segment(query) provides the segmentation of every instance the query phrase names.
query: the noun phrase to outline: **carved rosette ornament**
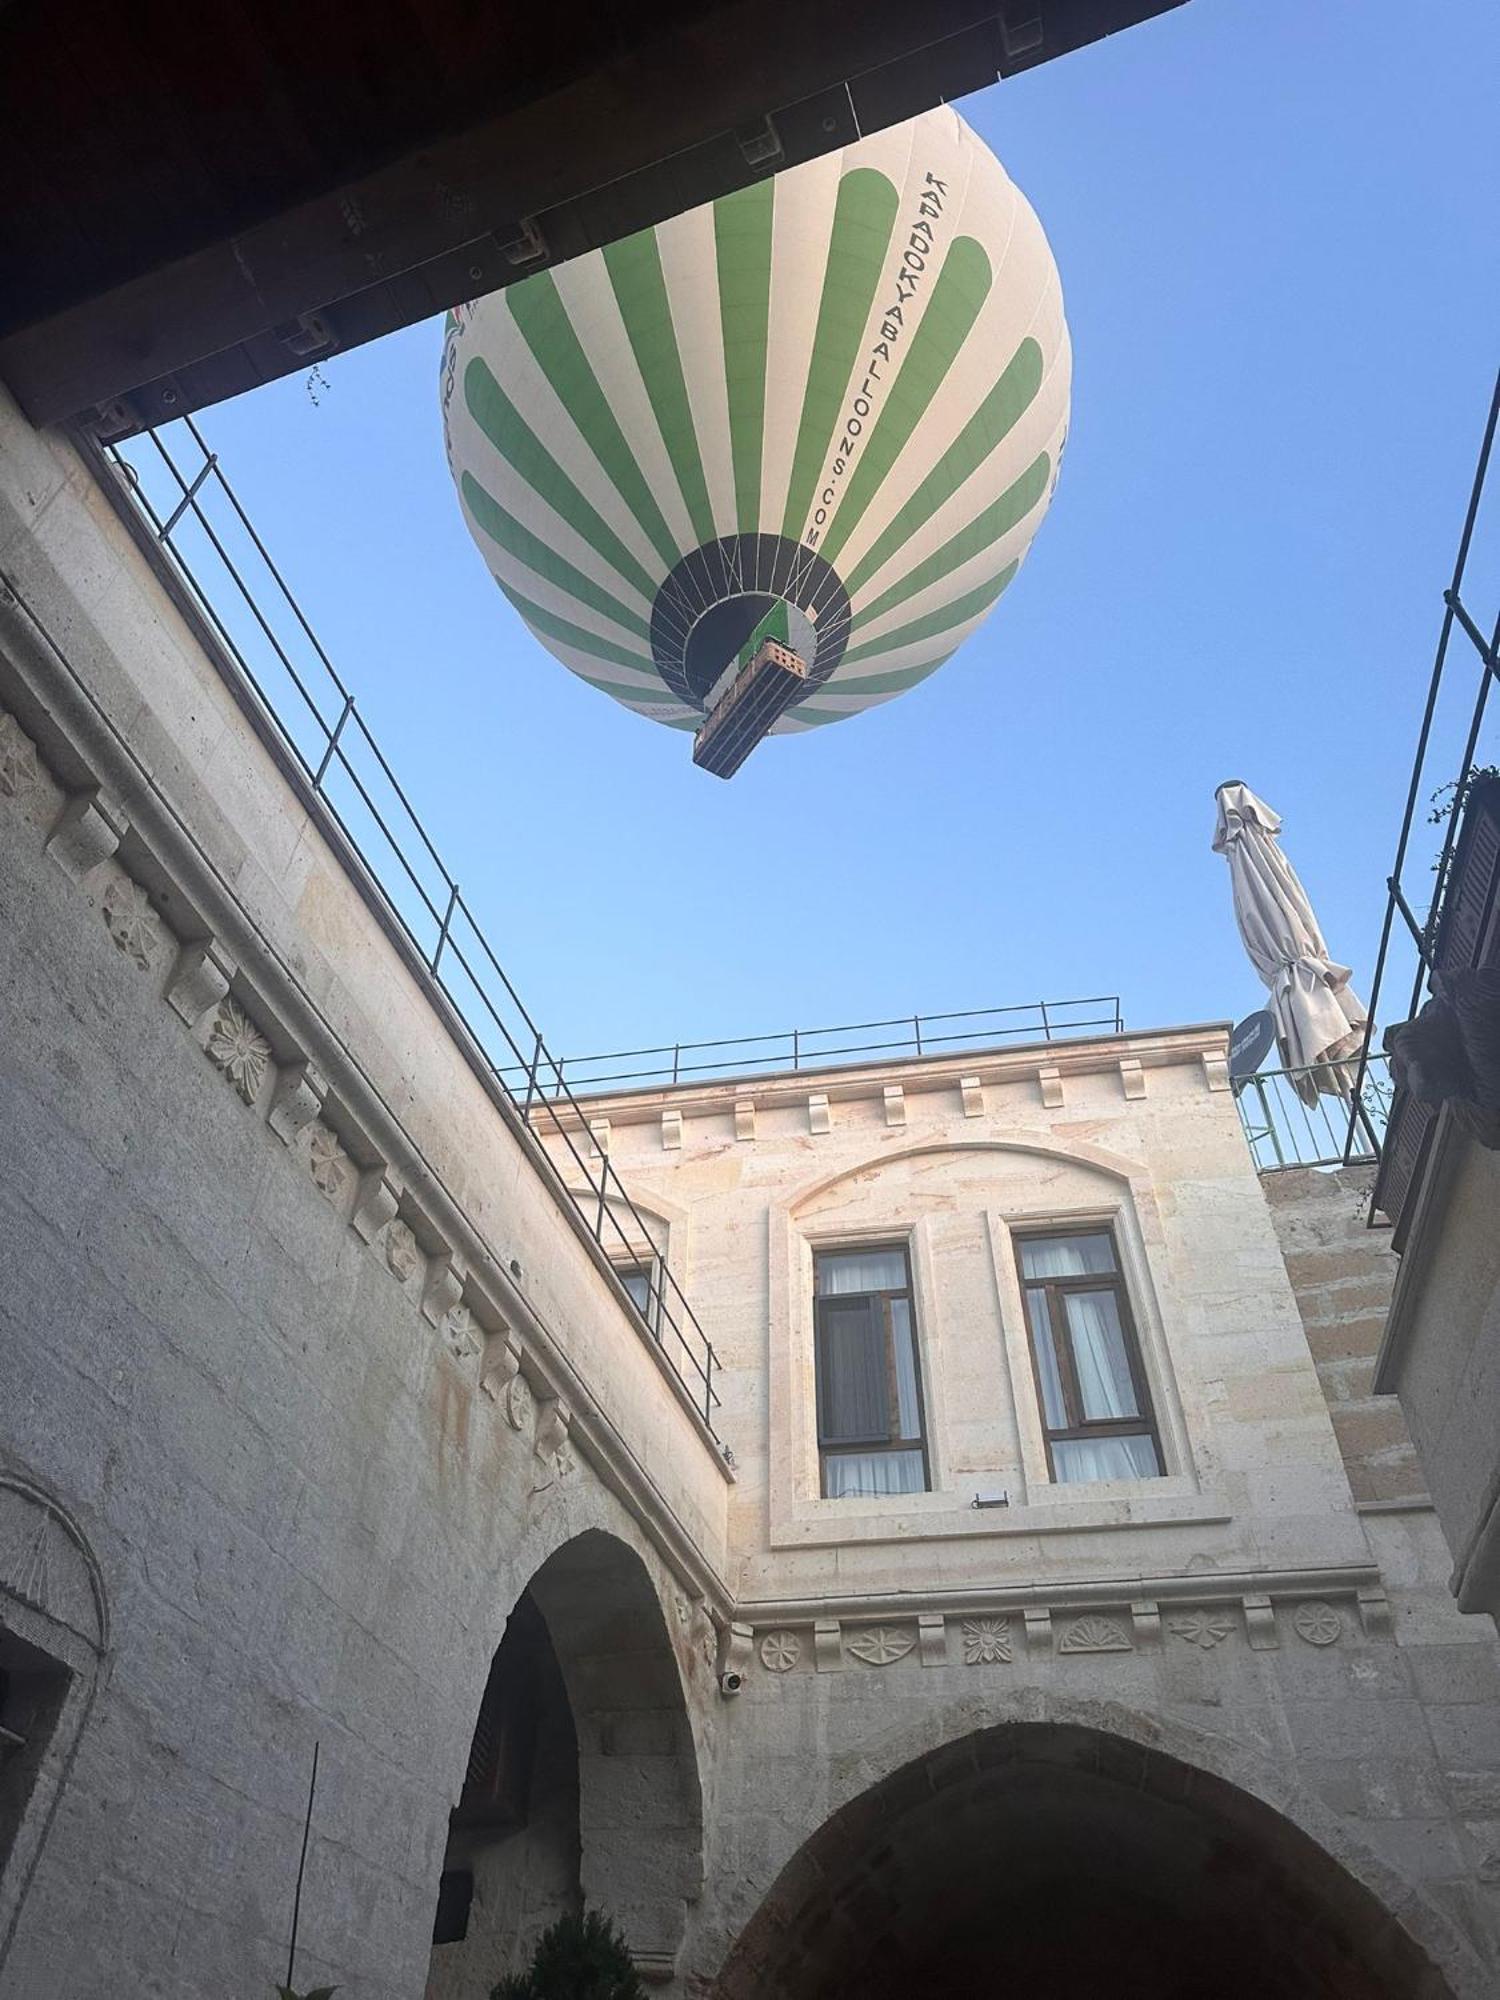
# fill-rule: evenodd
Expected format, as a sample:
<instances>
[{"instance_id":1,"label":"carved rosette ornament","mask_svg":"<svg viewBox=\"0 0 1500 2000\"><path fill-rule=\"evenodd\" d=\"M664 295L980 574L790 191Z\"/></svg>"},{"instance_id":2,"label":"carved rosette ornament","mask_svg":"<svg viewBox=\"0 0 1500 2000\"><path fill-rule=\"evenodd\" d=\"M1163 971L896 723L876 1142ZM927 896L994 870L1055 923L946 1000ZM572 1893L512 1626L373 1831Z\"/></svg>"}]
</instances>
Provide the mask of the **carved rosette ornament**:
<instances>
[{"instance_id":1,"label":"carved rosette ornament","mask_svg":"<svg viewBox=\"0 0 1500 2000\"><path fill-rule=\"evenodd\" d=\"M1170 1616L1167 1621L1169 1631L1186 1642L1206 1651L1215 1648L1228 1637L1232 1629L1232 1620L1226 1612L1201 1610Z\"/></svg>"},{"instance_id":2,"label":"carved rosette ornament","mask_svg":"<svg viewBox=\"0 0 1500 2000\"><path fill-rule=\"evenodd\" d=\"M143 888L122 874L110 883L103 896L101 907L105 925L118 949L143 972L151 969L162 932L161 921Z\"/></svg>"},{"instance_id":3,"label":"carved rosette ornament","mask_svg":"<svg viewBox=\"0 0 1500 2000\"><path fill-rule=\"evenodd\" d=\"M1012 1658L1011 1641L1008 1619L986 1617L962 1620L962 1642L965 1662L969 1664L984 1664L1010 1662Z\"/></svg>"},{"instance_id":4,"label":"carved rosette ornament","mask_svg":"<svg viewBox=\"0 0 1500 2000\"><path fill-rule=\"evenodd\" d=\"M1122 1652L1134 1650L1121 1624L1114 1620L1098 1616L1087 1616L1073 1620L1067 1627L1057 1648L1062 1654Z\"/></svg>"},{"instance_id":5,"label":"carved rosette ornament","mask_svg":"<svg viewBox=\"0 0 1500 2000\"><path fill-rule=\"evenodd\" d=\"M506 1419L512 1429L518 1433L526 1433L533 1421L535 1398L523 1374L516 1373L507 1384L503 1392L503 1406Z\"/></svg>"},{"instance_id":6,"label":"carved rosette ornament","mask_svg":"<svg viewBox=\"0 0 1500 2000\"><path fill-rule=\"evenodd\" d=\"M846 1641L846 1651L866 1664L873 1666L885 1666L903 1658L913 1650L915 1639L913 1633L889 1626L875 1626L859 1632Z\"/></svg>"},{"instance_id":7,"label":"carved rosette ornament","mask_svg":"<svg viewBox=\"0 0 1500 2000\"><path fill-rule=\"evenodd\" d=\"M400 1283L406 1283L415 1274L420 1262L420 1255L414 1233L406 1223L396 1218L387 1226L384 1247L387 1267Z\"/></svg>"},{"instance_id":8,"label":"carved rosette ornament","mask_svg":"<svg viewBox=\"0 0 1500 2000\"><path fill-rule=\"evenodd\" d=\"M1312 1601L1298 1605L1292 1615L1292 1623L1299 1636L1309 1644L1320 1647L1328 1646L1338 1641L1343 1631L1342 1621L1334 1608L1326 1602Z\"/></svg>"},{"instance_id":9,"label":"carved rosette ornament","mask_svg":"<svg viewBox=\"0 0 1500 2000\"><path fill-rule=\"evenodd\" d=\"M759 1654L763 1667L769 1672L780 1674L788 1672L797 1665L801 1655L801 1641L795 1633L785 1630L778 1630L767 1634L760 1643Z\"/></svg>"},{"instance_id":10,"label":"carved rosette ornament","mask_svg":"<svg viewBox=\"0 0 1500 2000\"><path fill-rule=\"evenodd\" d=\"M316 1187L331 1201L336 1201L343 1195L352 1176L352 1165L334 1133L324 1124L313 1124L310 1137L309 1170Z\"/></svg>"},{"instance_id":11,"label":"carved rosette ornament","mask_svg":"<svg viewBox=\"0 0 1500 2000\"><path fill-rule=\"evenodd\" d=\"M234 1000L226 997L220 1004L208 1038L207 1053L247 1104L253 1104L263 1084L271 1059L270 1046Z\"/></svg>"},{"instance_id":12,"label":"carved rosette ornament","mask_svg":"<svg viewBox=\"0 0 1500 2000\"><path fill-rule=\"evenodd\" d=\"M14 716L8 713L0 713L0 794L7 796L25 796L34 791L39 781L40 768L34 743L21 729Z\"/></svg>"},{"instance_id":13,"label":"carved rosette ornament","mask_svg":"<svg viewBox=\"0 0 1500 2000\"><path fill-rule=\"evenodd\" d=\"M466 1362L476 1357L481 1351L483 1343L482 1333L472 1311L460 1302L449 1310L443 1324L443 1336L449 1352L460 1362Z\"/></svg>"}]
</instances>

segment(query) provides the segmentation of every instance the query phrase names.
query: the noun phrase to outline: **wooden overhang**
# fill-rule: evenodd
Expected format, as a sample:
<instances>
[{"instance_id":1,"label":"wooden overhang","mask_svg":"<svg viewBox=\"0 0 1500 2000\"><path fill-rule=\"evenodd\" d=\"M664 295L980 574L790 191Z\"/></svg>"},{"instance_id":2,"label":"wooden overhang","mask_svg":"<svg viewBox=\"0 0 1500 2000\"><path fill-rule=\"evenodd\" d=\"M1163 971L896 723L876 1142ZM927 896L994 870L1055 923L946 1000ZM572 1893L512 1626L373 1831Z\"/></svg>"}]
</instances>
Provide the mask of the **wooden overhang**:
<instances>
[{"instance_id":1,"label":"wooden overhang","mask_svg":"<svg viewBox=\"0 0 1500 2000\"><path fill-rule=\"evenodd\" d=\"M1170 0L862 0L563 0L523 7L485 0L200 0L78 1L12 0L0 18L0 374L33 422L85 419L107 438L159 423L405 325L1181 4Z\"/></svg>"}]
</instances>

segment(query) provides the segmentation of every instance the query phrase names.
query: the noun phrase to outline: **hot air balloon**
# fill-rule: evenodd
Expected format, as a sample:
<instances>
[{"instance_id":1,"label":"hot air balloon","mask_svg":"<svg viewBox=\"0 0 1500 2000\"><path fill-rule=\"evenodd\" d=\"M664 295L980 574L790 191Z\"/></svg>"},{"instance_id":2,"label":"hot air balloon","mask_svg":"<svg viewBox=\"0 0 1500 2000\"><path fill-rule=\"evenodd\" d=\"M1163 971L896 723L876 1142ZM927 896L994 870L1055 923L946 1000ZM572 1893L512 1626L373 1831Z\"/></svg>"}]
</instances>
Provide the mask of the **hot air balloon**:
<instances>
[{"instance_id":1,"label":"hot air balloon","mask_svg":"<svg viewBox=\"0 0 1500 2000\"><path fill-rule=\"evenodd\" d=\"M695 759L727 776L765 734L806 731L889 700L934 672L988 613L1015 575L1053 493L1069 415L1070 352L1057 271L1038 220L989 150L952 110L944 107L525 280L450 314L440 375L447 453L469 529L501 589L542 644L573 672L638 713L698 736Z\"/></svg>"}]
</instances>

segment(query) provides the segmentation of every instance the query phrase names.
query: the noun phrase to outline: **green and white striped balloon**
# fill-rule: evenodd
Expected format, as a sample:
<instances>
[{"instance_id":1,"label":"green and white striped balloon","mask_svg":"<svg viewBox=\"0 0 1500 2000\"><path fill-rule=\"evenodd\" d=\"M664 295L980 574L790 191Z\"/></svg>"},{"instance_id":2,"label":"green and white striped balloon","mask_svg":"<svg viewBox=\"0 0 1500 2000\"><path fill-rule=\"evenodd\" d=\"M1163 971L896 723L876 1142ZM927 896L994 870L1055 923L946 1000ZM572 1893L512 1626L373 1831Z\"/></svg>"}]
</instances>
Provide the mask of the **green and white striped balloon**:
<instances>
[{"instance_id":1,"label":"green and white striped balloon","mask_svg":"<svg viewBox=\"0 0 1500 2000\"><path fill-rule=\"evenodd\" d=\"M784 733L840 719L902 692L936 670L985 616L1013 578L1052 496L1069 415L1070 351L1057 272L1039 223L994 156L954 112L945 107L460 308L449 319L441 380L448 455L468 525L496 580L540 641L572 671L637 712L683 730L700 725L706 696L767 618L810 665L807 693L776 725Z\"/></svg>"}]
</instances>

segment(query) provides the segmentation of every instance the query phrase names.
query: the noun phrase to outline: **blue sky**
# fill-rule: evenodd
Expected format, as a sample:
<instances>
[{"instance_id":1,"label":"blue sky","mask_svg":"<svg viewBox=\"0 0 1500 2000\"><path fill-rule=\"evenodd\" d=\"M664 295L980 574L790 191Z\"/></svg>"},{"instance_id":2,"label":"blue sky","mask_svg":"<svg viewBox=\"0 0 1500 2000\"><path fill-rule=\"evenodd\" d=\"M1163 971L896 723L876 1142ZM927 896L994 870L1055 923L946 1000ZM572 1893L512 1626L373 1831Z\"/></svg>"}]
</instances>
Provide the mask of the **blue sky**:
<instances>
[{"instance_id":1,"label":"blue sky","mask_svg":"<svg viewBox=\"0 0 1500 2000\"><path fill-rule=\"evenodd\" d=\"M1060 268L1075 354L1073 425L1059 492L1019 578L982 631L933 680L857 720L761 748L728 786L692 769L689 739L636 718L565 673L530 637L489 579L463 527L444 464L436 396L437 322L325 363L317 403L300 375L205 414L202 424L550 1041L563 1052L1115 991L1138 1027L1241 1015L1262 997L1232 925L1225 865L1209 851L1215 783L1239 775L1275 804L1334 951L1367 983L1422 695L1498 350L1493 81L1500 72L1500 13L1490 1L1194 0L1176 12L961 103L1041 215ZM1473 598L1492 617L1500 581L1500 519L1493 519Z\"/></svg>"}]
</instances>

